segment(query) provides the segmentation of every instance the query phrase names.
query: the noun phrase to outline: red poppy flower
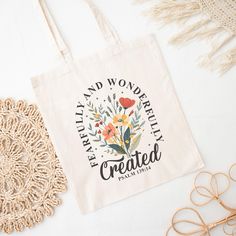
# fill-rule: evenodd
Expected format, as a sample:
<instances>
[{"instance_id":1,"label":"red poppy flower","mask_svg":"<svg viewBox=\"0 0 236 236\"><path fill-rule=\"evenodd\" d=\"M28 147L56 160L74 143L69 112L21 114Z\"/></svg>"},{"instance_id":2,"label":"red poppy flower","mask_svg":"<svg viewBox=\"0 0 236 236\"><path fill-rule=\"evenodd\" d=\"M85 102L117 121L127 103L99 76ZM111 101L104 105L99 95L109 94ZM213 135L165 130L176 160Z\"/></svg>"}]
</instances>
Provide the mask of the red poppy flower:
<instances>
[{"instance_id":1,"label":"red poppy flower","mask_svg":"<svg viewBox=\"0 0 236 236\"><path fill-rule=\"evenodd\" d=\"M99 127L99 123L97 123L96 122L95 127Z\"/></svg>"},{"instance_id":2,"label":"red poppy flower","mask_svg":"<svg viewBox=\"0 0 236 236\"><path fill-rule=\"evenodd\" d=\"M128 98L121 97L119 100L120 104L126 109L131 107L135 104L135 100Z\"/></svg>"},{"instance_id":3,"label":"red poppy flower","mask_svg":"<svg viewBox=\"0 0 236 236\"><path fill-rule=\"evenodd\" d=\"M99 129L98 134L101 134L101 130L100 131Z\"/></svg>"}]
</instances>

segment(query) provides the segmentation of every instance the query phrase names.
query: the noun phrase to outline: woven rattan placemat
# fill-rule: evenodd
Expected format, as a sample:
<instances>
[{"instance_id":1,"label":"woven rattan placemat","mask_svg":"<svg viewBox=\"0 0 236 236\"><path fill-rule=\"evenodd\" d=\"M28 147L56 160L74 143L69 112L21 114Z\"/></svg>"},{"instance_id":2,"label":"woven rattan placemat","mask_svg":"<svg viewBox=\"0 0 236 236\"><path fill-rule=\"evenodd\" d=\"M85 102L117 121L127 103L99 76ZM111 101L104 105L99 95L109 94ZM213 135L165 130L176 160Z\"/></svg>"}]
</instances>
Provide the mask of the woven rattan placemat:
<instances>
[{"instance_id":1,"label":"woven rattan placemat","mask_svg":"<svg viewBox=\"0 0 236 236\"><path fill-rule=\"evenodd\" d=\"M57 194L66 190L66 180L51 142L39 111L35 105L28 105L23 101L14 102L11 98L4 100L0 100L0 230L7 233L15 231L21 231L26 227L31 227L36 224L41 222L45 216L52 215L54 207L60 204L60 200Z\"/></svg>"}]
</instances>

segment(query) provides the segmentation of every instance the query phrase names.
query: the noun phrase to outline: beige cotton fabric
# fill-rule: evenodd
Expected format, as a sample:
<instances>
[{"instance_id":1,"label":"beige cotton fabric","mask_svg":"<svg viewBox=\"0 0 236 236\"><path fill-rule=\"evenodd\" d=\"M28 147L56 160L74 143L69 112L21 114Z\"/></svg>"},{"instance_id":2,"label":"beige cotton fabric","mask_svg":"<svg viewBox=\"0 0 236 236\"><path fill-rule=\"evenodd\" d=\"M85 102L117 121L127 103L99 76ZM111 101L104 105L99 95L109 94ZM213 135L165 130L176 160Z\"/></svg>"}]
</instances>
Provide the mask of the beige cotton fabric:
<instances>
[{"instance_id":1,"label":"beige cotton fabric","mask_svg":"<svg viewBox=\"0 0 236 236\"><path fill-rule=\"evenodd\" d=\"M122 42L107 20L93 2L86 0L94 14L106 40L113 43L104 50L86 58L77 60L73 59L69 50L64 43L46 7L45 2L40 1L45 16L56 44L65 59L64 65L49 72L32 78L33 87L50 136L69 180L72 184L82 213L91 212L106 205L143 191L203 167L203 163L177 98L165 64L156 40L153 34L131 42Z\"/></svg>"}]
</instances>

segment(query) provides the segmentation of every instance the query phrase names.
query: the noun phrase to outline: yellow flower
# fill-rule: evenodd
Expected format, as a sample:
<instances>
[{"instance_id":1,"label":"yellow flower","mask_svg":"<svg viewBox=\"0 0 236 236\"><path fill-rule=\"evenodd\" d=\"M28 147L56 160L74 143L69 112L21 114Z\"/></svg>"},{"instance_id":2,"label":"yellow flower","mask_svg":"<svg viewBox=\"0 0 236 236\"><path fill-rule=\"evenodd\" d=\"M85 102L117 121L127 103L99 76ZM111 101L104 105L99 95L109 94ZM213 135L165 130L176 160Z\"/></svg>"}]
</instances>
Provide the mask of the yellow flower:
<instances>
[{"instance_id":1,"label":"yellow flower","mask_svg":"<svg viewBox=\"0 0 236 236\"><path fill-rule=\"evenodd\" d=\"M108 139L107 142L111 144L114 144L115 143L113 139Z\"/></svg>"},{"instance_id":2,"label":"yellow flower","mask_svg":"<svg viewBox=\"0 0 236 236\"><path fill-rule=\"evenodd\" d=\"M95 118L98 118L96 119L100 118L100 114L98 113L96 113L95 116Z\"/></svg>"},{"instance_id":3,"label":"yellow flower","mask_svg":"<svg viewBox=\"0 0 236 236\"><path fill-rule=\"evenodd\" d=\"M128 116L124 114L119 114L113 117L113 123L117 126L126 126L128 124L129 120Z\"/></svg>"}]
</instances>

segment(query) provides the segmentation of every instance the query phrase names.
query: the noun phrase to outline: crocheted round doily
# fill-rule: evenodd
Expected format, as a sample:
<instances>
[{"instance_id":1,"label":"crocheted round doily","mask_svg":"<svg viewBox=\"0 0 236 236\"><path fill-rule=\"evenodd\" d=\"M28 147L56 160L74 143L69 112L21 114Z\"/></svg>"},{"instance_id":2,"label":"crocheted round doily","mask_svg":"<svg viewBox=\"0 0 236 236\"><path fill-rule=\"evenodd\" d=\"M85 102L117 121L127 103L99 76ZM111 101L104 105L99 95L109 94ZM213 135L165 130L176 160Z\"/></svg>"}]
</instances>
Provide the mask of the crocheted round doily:
<instances>
[{"instance_id":1,"label":"crocheted round doily","mask_svg":"<svg viewBox=\"0 0 236 236\"><path fill-rule=\"evenodd\" d=\"M0 100L0 230L7 233L15 231L21 231L26 227L31 227L35 224L41 222L45 216L52 215L54 207L60 204L60 200L57 194L66 190L66 180L45 127L40 113L35 105L28 105L23 101L14 102L11 98L4 100Z\"/></svg>"}]
</instances>

